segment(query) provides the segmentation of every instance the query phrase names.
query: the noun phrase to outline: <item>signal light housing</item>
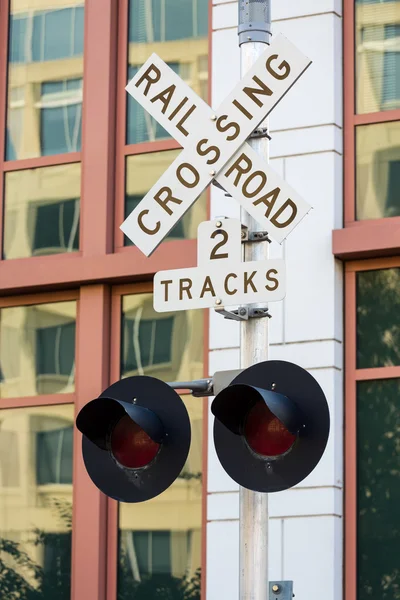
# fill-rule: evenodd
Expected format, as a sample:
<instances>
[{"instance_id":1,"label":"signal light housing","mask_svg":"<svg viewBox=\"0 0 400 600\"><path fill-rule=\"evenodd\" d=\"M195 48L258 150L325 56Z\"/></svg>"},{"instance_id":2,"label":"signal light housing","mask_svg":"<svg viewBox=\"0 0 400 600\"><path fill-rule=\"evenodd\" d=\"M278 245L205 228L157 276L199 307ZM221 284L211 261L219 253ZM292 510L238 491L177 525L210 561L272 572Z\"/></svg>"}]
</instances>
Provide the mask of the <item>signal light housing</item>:
<instances>
[{"instance_id":1,"label":"signal light housing","mask_svg":"<svg viewBox=\"0 0 400 600\"><path fill-rule=\"evenodd\" d=\"M215 415L214 430L215 447L221 464L230 477L242 486L250 490L270 493L284 490L294 486L308 476L318 463L324 452L329 434L329 410L324 393L312 375L297 365L283 361L266 361L252 366L241 373L230 384L217 395L211 405L211 411Z\"/></svg>"},{"instance_id":2,"label":"signal light housing","mask_svg":"<svg viewBox=\"0 0 400 600\"><path fill-rule=\"evenodd\" d=\"M157 379L146 376L134 376L119 381L108 388L96 399L85 405L77 416L76 425L83 435L82 444L83 457L88 474L96 486L108 496L123 502L141 502L157 496L169 487L179 475L186 461L190 446L191 434L189 417L185 406L179 395L167 384Z\"/></svg>"}]
</instances>

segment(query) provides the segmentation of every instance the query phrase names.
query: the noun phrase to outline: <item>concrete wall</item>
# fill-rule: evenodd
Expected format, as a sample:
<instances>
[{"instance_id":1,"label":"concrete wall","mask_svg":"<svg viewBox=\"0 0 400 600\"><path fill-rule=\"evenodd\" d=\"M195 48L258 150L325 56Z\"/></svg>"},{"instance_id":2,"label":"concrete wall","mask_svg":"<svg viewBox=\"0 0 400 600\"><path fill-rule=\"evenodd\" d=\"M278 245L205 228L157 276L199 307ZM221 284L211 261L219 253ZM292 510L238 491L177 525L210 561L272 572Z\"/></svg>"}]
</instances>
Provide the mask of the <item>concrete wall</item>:
<instances>
[{"instance_id":1,"label":"concrete wall","mask_svg":"<svg viewBox=\"0 0 400 600\"><path fill-rule=\"evenodd\" d=\"M271 305L270 336L270 357L294 362L309 370L321 385L328 399L331 415L331 434L325 454L312 474L292 490L270 495L269 579L294 579L295 592L297 600L338 600L342 598L343 533L342 528L343 446L343 314L342 299L343 289L341 264L335 261L331 251L331 232L342 225L342 14L340 0L281 0L272 3L274 35L281 32L313 60L313 64L273 112L270 119L271 142L270 146L271 166L312 205L313 209L282 245L271 243L269 256L285 258L287 266L287 295L285 301ZM213 418L210 413L209 441L207 557L207 600L238 599L239 503L238 486L225 474L215 454L212 433ZM237 45L237 2L213 0L212 103L216 109L239 79L239 51ZM210 374L217 370L239 367L239 328L237 323L225 320L210 312ZM234 199L227 199L216 187L211 193L211 216L239 217L239 206Z\"/></svg>"}]
</instances>

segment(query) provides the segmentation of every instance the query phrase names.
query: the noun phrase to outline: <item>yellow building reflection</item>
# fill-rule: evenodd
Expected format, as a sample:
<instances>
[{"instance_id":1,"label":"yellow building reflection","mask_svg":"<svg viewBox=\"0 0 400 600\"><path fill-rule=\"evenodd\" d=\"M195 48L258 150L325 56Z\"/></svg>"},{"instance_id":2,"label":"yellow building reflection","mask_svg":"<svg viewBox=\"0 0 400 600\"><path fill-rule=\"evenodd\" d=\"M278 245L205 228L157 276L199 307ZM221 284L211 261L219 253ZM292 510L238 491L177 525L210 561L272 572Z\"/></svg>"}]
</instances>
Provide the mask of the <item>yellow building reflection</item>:
<instances>
[{"instance_id":1,"label":"yellow building reflection","mask_svg":"<svg viewBox=\"0 0 400 600\"><path fill-rule=\"evenodd\" d=\"M74 391L75 383L75 340L76 318L76 301L71 301L27 306L19 306L0 309L0 398L27 397L45 394L70 393Z\"/></svg>"},{"instance_id":2,"label":"yellow building reflection","mask_svg":"<svg viewBox=\"0 0 400 600\"><path fill-rule=\"evenodd\" d=\"M68 152L80 151L81 145L82 93L84 29L84 4L82 0L12 0L10 14L7 140L6 160L24 159Z\"/></svg>"},{"instance_id":3,"label":"yellow building reflection","mask_svg":"<svg viewBox=\"0 0 400 600\"><path fill-rule=\"evenodd\" d=\"M356 209L357 219L374 219L400 216L400 197L399 193L400 185L400 121L356 127Z\"/></svg>"},{"instance_id":4,"label":"yellow building reflection","mask_svg":"<svg viewBox=\"0 0 400 600\"><path fill-rule=\"evenodd\" d=\"M48 255L69 252L77 252L79 247L80 196L81 192L81 163L75 163L56 166L18 171L6 173L4 223L4 258L9 259Z\"/></svg>"},{"instance_id":5,"label":"yellow building reflection","mask_svg":"<svg viewBox=\"0 0 400 600\"><path fill-rule=\"evenodd\" d=\"M43 600L61 599L66 600L70 598L72 490L73 405L55 406L2 410L0 414L0 562L1 598L30 598L35 590Z\"/></svg>"},{"instance_id":6,"label":"yellow building reflection","mask_svg":"<svg viewBox=\"0 0 400 600\"><path fill-rule=\"evenodd\" d=\"M201 399L184 396L183 400L187 408L191 423L192 439L188 459L181 474L171 487L159 496L147 502L134 505L120 503L120 514L119 591L120 597L138 590L138 586L148 585L149 595L153 586L160 585L170 590L179 585L185 587L199 581L201 562L202 494L203 403ZM141 374L153 376L167 381L196 379L203 377L203 313L195 312L159 314L154 312L151 293L123 296L122 307L121 375L128 376Z\"/></svg>"},{"instance_id":7,"label":"yellow building reflection","mask_svg":"<svg viewBox=\"0 0 400 600\"><path fill-rule=\"evenodd\" d=\"M400 0L382 1L377 0L365 2L355 1L355 15L356 29L355 34L356 44L355 48L356 56L356 97L357 113L369 113L396 109L400 108L400 82L399 78L400 60Z\"/></svg>"}]
</instances>

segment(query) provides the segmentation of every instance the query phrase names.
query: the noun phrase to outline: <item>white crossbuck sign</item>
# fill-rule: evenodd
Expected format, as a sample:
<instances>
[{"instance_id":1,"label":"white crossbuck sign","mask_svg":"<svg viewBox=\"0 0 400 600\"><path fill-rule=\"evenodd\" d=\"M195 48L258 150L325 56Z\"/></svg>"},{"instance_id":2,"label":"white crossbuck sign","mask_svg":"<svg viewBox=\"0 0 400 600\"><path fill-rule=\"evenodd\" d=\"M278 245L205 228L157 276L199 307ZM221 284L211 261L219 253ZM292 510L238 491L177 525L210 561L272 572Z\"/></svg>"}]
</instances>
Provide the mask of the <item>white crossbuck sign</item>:
<instances>
[{"instance_id":1,"label":"white crossbuck sign","mask_svg":"<svg viewBox=\"0 0 400 600\"><path fill-rule=\"evenodd\" d=\"M151 254L207 187L214 179L241 204L250 215L280 244L311 208L292 187L282 180L245 141L278 103L312 62L282 35L278 35L222 104L216 113L155 54L150 57L129 83L126 89L182 146L183 150L121 226L122 231L147 257Z\"/></svg>"}]
</instances>

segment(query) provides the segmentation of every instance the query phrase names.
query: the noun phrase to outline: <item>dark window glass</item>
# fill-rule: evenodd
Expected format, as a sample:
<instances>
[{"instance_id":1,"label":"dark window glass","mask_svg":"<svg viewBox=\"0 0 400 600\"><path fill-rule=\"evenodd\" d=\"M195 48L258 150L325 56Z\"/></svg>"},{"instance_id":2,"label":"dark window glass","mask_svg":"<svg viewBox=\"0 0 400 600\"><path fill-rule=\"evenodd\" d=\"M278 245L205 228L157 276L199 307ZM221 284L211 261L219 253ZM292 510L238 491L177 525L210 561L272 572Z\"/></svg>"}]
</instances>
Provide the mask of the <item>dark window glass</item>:
<instances>
[{"instance_id":1,"label":"dark window glass","mask_svg":"<svg viewBox=\"0 0 400 600\"><path fill-rule=\"evenodd\" d=\"M400 365L400 269L394 268L381 270L361 272L357 273L357 368L368 368Z\"/></svg>"},{"instance_id":2,"label":"dark window glass","mask_svg":"<svg viewBox=\"0 0 400 600\"><path fill-rule=\"evenodd\" d=\"M42 85L42 105L40 114L41 120L41 155L49 155L81 151L81 145L82 99L82 79L73 79L57 82L49 82Z\"/></svg>"},{"instance_id":3,"label":"dark window glass","mask_svg":"<svg viewBox=\"0 0 400 600\"><path fill-rule=\"evenodd\" d=\"M400 580L399 558L400 554L400 440L400 379L359 382L357 386L357 474L358 480L357 525L358 547L358 587L357 600L368 600L375 598L382 600L399 600Z\"/></svg>"},{"instance_id":4,"label":"dark window glass","mask_svg":"<svg viewBox=\"0 0 400 600\"><path fill-rule=\"evenodd\" d=\"M10 25L9 32L10 30L9 49L9 61L13 63L20 63L25 61L26 53L26 46L25 42L27 33L28 19L25 15L16 15L15 18L12 14L10 17Z\"/></svg>"},{"instance_id":5,"label":"dark window glass","mask_svg":"<svg viewBox=\"0 0 400 600\"><path fill-rule=\"evenodd\" d=\"M65 484L72 483L72 461L73 439L73 427L69 426L56 430L37 432L37 485L54 484Z\"/></svg>"},{"instance_id":6,"label":"dark window glass","mask_svg":"<svg viewBox=\"0 0 400 600\"><path fill-rule=\"evenodd\" d=\"M70 252L79 249L79 200L74 199L61 202L50 203L37 207L35 221L36 225L33 246L33 254L41 254L45 251ZM47 228L39 225L44 223L47 223Z\"/></svg>"},{"instance_id":7,"label":"dark window glass","mask_svg":"<svg viewBox=\"0 0 400 600\"><path fill-rule=\"evenodd\" d=\"M169 363L171 359L172 334L174 317L161 318L156 320L143 320L124 318L123 323L124 354L123 359L123 370L128 372L163 363Z\"/></svg>"},{"instance_id":8,"label":"dark window glass","mask_svg":"<svg viewBox=\"0 0 400 600\"><path fill-rule=\"evenodd\" d=\"M48 327L36 330L36 371L38 375L63 375L70 376L74 365L75 345L75 322L54 327Z\"/></svg>"}]
</instances>

